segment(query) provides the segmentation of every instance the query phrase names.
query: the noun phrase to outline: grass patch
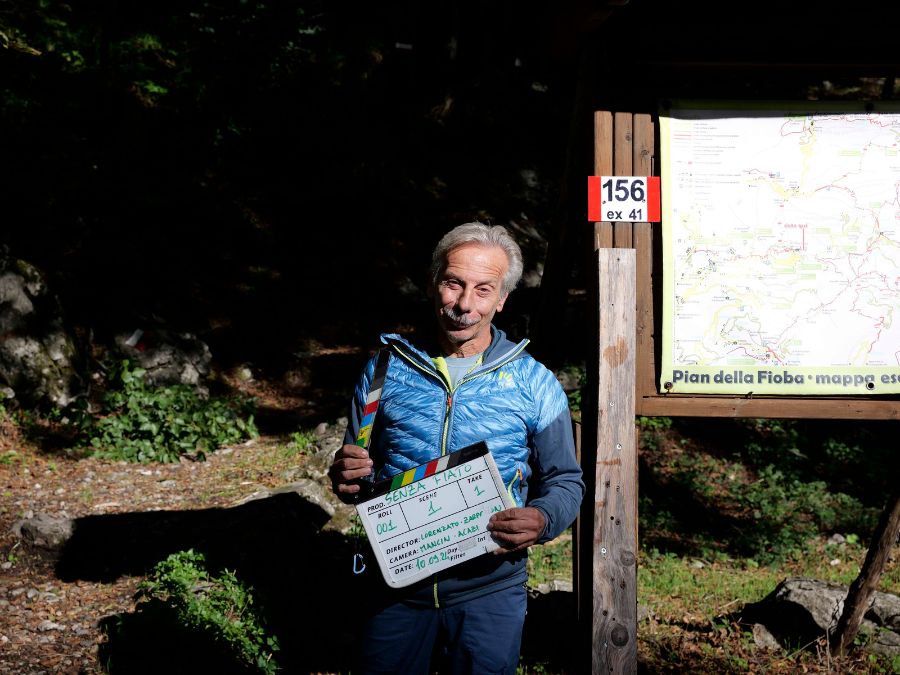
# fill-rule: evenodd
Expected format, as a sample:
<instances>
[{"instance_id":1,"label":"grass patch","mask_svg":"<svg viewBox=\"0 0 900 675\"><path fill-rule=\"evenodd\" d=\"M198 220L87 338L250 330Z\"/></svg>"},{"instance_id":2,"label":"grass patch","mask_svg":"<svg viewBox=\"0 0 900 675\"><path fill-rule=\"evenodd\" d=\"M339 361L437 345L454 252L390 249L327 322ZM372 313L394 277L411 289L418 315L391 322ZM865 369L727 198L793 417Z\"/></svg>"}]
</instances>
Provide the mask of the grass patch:
<instances>
[{"instance_id":1,"label":"grass patch","mask_svg":"<svg viewBox=\"0 0 900 675\"><path fill-rule=\"evenodd\" d=\"M848 437L825 438L809 424L787 421L700 421L695 424L667 418L639 418L640 448L638 595L638 672L655 673L836 673L900 673L900 660L872 654L858 649L839 661L831 660L824 642L793 651L772 651L756 646L751 626L741 623L741 610L769 595L785 578L803 576L848 586L858 577L875 523L887 497L885 471L893 464L885 459L883 434L861 434L847 426ZM534 588L553 579L571 579L571 538L529 549L529 586ZM900 546L892 553L877 590L900 595ZM534 659L523 662L520 673L572 673L567 663ZM842 466L847 475L831 469L831 465Z\"/></svg>"},{"instance_id":2,"label":"grass patch","mask_svg":"<svg viewBox=\"0 0 900 675\"><path fill-rule=\"evenodd\" d=\"M820 421L639 418L640 445L639 454L640 478L638 601L646 618L638 625L639 657L645 672L889 673L900 672L897 661L857 650L839 663L830 660L824 644L813 644L791 653L764 650L756 646L749 626L738 623L741 608L764 599L786 577L805 576L849 586L857 577L866 554L869 537L886 500L897 460L888 453L892 440L890 425L837 424ZM900 549L896 550L882 575L879 591L900 594Z\"/></svg>"},{"instance_id":3,"label":"grass patch","mask_svg":"<svg viewBox=\"0 0 900 675\"><path fill-rule=\"evenodd\" d=\"M772 567L748 568L739 561L721 561L711 562L691 557L685 558L673 553L663 553L653 549L641 553L638 570L638 590L639 602L653 616L668 621L680 620L687 616L692 616L704 621L711 621L718 615L732 611L744 604L759 600L771 591L781 579L780 573Z\"/></svg>"},{"instance_id":4,"label":"grass patch","mask_svg":"<svg viewBox=\"0 0 900 675\"><path fill-rule=\"evenodd\" d=\"M572 537L570 528L555 539L542 545L533 546L528 549L528 555L527 566L529 587L534 588L554 580L572 581Z\"/></svg>"},{"instance_id":5,"label":"grass patch","mask_svg":"<svg viewBox=\"0 0 900 675\"><path fill-rule=\"evenodd\" d=\"M268 446L264 452L259 452L246 459L240 458L234 465L232 471L242 476L244 480L256 481L272 487L285 482L286 478L319 450L319 438L314 430L301 429L291 433L289 437L266 441Z\"/></svg>"},{"instance_id":6,"label":"grass patch","mask_svg":"<svg viewBox=\"0 0 900 675\"><path fill-rule=\"evenodd\" d=\"M10 465L22 460L21 455L17 451L13 450L6 450L1 452L0 453L0 465Z\"/></svg>"},{"instance_id":7,"label":"grass patch","mask_svg":"<svg viewBox=\"0 0 900 675\"><path fill-rule=\"evenodd\" d=\"M298 430L291 434L290 440L285 449L286 453L290 456L313 454L318 448L317 444L318 438L314 430Z\"/></svg>"}]
</instances>

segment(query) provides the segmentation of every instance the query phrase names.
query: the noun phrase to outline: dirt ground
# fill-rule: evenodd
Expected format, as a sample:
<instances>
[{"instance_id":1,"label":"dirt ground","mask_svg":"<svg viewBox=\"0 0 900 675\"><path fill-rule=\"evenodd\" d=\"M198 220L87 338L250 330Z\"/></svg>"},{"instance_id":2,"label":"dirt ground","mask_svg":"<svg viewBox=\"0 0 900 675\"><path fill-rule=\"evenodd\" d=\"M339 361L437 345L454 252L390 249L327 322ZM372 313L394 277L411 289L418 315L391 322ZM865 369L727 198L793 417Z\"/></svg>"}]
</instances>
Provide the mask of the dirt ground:
<instances>
[{"instance_id":1,"label":"dirt ground","mask_svg":"<svg viewBox=\"0 0 900 675\"><path fill-rule=\"evenodd\" d=\"M16 524L40 514L96 525L98 517L118 515L125 519L145 515L217 513L217 509L235 506L253 494L289 483L308 455L286 451L291 435L265 435L209 454L205 462L185 460L176 464L140 464L75 457L45 440L26 439L22 431L8 422L0 425L0 673L13 675L64 674L92 674L105 672L98 658L98 646L104 639L99 624L102 619L135 610L134 594L141 577L137 566L129 564L116 541L100 541L86 557L108 556L102 563L60 560L59 552L29 543L16 532ZM256 391L269 411L300 410L309 413L311 401L279 396L259 382ZM128 546L129 535L110 530L110 539L123 538L123 546Z\"/></svg>"},{"instance_id":2,"label":"dirt ground","mask_svg":"<svg viewBox=\"0 0 900 675\"><path fill-rule=\"evenodd\" d=\"M266 463L258 457L267 453L278 439L262 438L211 454L205 462L186 461L178 464L140 465L91 459L72 460L57 456L52 459L24 448L17 451L18 459L0 466L0 483L3 495L0 519L0 673L102 673L97 657L97 647L102 638L97 624L103 617L134 610L133 596L140 577L124 575L109 581L78 580L61 581L56 572L57 558L50 551L24 543L11 529L17 520L43 514L72 519L106 514L227 507L265 487L275 487L285 479L273 474L262 474L254 468Z\"/></svg>"}]
</instances>

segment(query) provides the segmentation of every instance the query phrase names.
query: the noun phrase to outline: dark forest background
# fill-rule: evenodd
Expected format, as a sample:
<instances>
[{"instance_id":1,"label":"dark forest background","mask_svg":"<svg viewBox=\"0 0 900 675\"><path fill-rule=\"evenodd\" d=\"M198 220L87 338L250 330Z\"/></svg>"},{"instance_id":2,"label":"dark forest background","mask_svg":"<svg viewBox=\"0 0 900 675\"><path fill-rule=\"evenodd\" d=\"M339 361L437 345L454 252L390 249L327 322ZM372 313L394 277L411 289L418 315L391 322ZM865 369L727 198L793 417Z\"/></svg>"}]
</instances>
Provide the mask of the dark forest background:
<instances>
[{"instance_id":1,"label":"dark forest background","mask_svg":"<svg viewBox=\"0 0 900 675\"><path fill-rule=\"evenodd\" d=\"M524 245L530 268L540 270L559 203L574 101L579 23L573 9L544 3L278 2L243 0L135 3L107 2L7 2L0 19L0 136L2 143L3 241L11 254L43 269L73 328L101 345L115 333L158 323L200 335L221 365L250 362L264 371L284 370L293 354L318 346L356 344L373 348L379 332L415 323L431 248L446 229L473 219L509 226ZM537 292L523 288L509 314L512 331Z\"/></svg>"},{"instance_id":2,"label":"dark forest background","mask_svg":"<svg viewBox=\"0 0 900 675\"><path fill-rule=\"evenodd\" d=\"M858 65L892 62L891 13L880 6L876 23L862 6L849 13L823 12L787 2L775 15L748 4L726 12L711 3L475 1L413 2L206 0L33 2L6 0L0 6L0 174L3 207L0 240L9 253L41 268L73 331L87 347L110 344L113 335L156 325L194 333L208 344L219 367L250 363L259 373L278 376L309 352L348 345L374 349L380 331L413 329L422 319L423 283L431 248L444 231L472 219L508 226L525 248L530 282L518 289L497 322L516 337L531 335L533 352L553 369L581 361L590 336L583 323L583 264L590 246L583 178L592 172L592 110L652 110L667 97L791 98L894 95L892 70ZM331 372L335 386L348 387L348 373ZM876 85L860 85L859 75L882 76Z\"/></svg>"}]
</instances>

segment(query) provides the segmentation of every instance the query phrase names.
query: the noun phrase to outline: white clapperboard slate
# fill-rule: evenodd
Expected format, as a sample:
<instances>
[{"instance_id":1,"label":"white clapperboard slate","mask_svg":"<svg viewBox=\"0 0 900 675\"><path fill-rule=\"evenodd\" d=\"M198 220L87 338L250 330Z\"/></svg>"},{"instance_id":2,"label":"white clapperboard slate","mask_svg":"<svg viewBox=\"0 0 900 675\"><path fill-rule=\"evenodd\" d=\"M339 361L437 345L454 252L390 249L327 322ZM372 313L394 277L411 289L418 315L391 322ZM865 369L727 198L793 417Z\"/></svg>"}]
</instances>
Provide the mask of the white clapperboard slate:
<instances>
[{"instance_id":1,"label":"white clapperboard slate","mask_svg":"<svg viewBox=\"0 0 900 675\"><path fill-rule=\"evenodd\" d=\"M494 513L513 507L514 503L506 491L493 458L485 442L480 442L389 478L375 482L365 501L357 503L356 507L386 583L392 587L401 588L440 571L499 548L485 527Z\"/></svg>"}]
</instances>

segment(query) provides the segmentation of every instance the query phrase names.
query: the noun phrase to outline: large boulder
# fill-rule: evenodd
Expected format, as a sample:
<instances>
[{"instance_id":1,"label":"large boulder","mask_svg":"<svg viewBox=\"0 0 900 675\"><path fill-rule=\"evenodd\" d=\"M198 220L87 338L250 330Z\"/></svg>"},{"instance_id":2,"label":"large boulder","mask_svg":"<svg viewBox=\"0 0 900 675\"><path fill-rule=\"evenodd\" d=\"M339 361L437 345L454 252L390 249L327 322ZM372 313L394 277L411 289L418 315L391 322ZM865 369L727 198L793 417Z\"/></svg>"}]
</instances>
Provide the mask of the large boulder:
<instances>
[{"instance_id":1,"label":"large boulder","mask_svg":"<svg viewBox=\"0 0 900 675\"><path fill-rule=\"evenodd\" d=\"M44 274L31 263L0 254L0 364L0 383L5 384L6 396L13 396L24 405L47 405L64 408L70 404L81 387L75 365L77 352L74 340L66 330L61 307L57 297L51 293Z\"/></svg>"},{"instance_id":2,"label":"large boulder","mask_svg":"<svg viewBox=\"0 0 900 675\"><path fill-rule=\"evenodd\" d=\"M744 608L743 620L754 625L754 637L760 646L791 648L812 644L836 628L849 588L843 585L805 577L792 577L784 580L765 599ZM860 634L867 637L866 650L891 657L900 657L900 598L894 595L876 591L860 628Z\"/></svg>"}]
</instances>

